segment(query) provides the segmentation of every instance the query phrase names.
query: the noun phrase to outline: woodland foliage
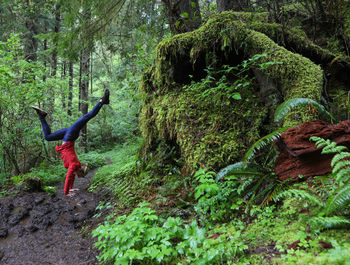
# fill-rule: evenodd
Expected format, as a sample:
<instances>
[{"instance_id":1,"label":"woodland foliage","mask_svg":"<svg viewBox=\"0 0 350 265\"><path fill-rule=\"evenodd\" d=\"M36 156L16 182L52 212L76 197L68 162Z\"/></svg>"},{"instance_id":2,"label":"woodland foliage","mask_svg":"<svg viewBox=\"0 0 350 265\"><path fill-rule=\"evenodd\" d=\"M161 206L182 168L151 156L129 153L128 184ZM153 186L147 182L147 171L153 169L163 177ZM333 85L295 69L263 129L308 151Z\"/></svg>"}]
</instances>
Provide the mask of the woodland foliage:
<instances>
[{"instance_id":1,"label":"woodland foliage","mask_svg":"<svg viewBox=\"0 0 350 265\"><path fill-rule=\"evenodd\" d=\"M40 178L48 192L52 192L54 182L63 181L65 171L54 151L54 144L43 142L40 123L30 105L37 105L49 111L48 120L53 130L68 126L96 103L106 87L111 90L111 104L102 110L88 125L85 141L76 143L81 162L88 162L92 168L99 167L90 187L90 192L97 192L106 200L98 206L94 220L101 223L91 231L99 251L99 261L103 264L330 264L346 264L349 258L350 222L349 153L346 146L338 146L327 139L311 138L324 154L334 154L329 175L305 179L300 175L296 182L280 181L273 171L277 154L274 145L288 126L298 125L301 121L318 118L326 118L332 121L349 116L350 110L348 91L350 67L350 1L315 0L179 1L104 0L100 1L14 1L4 0L0 7L0 193L5 195L25 182L25 178ZM186 3L177 10L174 3ZM139 137L139 124L143 138Z\"/></svg>"}]
</instances>

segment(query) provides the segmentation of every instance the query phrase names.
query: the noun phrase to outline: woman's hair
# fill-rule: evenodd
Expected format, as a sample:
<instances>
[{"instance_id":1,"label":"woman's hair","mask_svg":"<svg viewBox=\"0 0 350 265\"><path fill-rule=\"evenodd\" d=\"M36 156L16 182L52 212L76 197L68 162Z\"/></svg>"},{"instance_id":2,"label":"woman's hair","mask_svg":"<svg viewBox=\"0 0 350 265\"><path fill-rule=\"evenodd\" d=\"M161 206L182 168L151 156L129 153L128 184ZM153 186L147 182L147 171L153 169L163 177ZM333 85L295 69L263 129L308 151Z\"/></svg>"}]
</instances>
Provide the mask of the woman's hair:
<instances>
[{"instance_id":1,"label":"woman's hair","mask_svg":"<svg viewBox=\"0 0 350 265\"><path fill-rule=\"evenodd\" d=\"M86 174L88 170L88 163L81 163L80 167L78 169L77 167L76 174L79 177L84 177Z\"/></svg>"}]
</instances>

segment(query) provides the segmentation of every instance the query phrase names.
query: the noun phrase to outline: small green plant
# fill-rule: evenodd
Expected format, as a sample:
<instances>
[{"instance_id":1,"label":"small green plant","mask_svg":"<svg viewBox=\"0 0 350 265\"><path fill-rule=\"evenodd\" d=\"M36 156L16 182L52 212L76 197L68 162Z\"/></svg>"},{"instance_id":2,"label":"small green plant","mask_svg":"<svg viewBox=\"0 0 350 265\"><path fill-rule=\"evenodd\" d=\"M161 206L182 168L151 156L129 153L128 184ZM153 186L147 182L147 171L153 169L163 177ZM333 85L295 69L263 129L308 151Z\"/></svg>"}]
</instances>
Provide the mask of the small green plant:
<instances>
[{"instance_id":1,"label":"small green plant","mask_svg":"<svg viewBox=\"0 0 350 265\"><path fill-rule=\"evenodd\" d=\"M102 216L103 212L112 208L113 208L113 205L109 202L106 203L102 201L100 201L98 206L96 208L97 213L92 217L94 218L98 218Z\"/></svg>"},{"instance_id":2,"label":"small green plant","mask_svg":"<svg viewBox=\"0 0 350 265\"><path fill-rule=\"evenodd\" d=\"M274 180L274 176L270 173L263 173L257 165L238 162L223 169L214 177L214 172L201 169L196 172L194 177L197 185L195 188L195 199L199 202L195 205L195 209L202 223L211 224L214 222L227 220L232 218L235 211L247 210L252 207L254 203L266 204L280 184Z\"/></svg>"},{"instance_id":3,"label":"small green plant","mask_svg":"<svg viewBox=\"0 0 350 265\"><path fill-rule=\"evenodd\" d=\"M14 185L20 185L23 181L23 177L22 175L19 175L11 177L11 181L12 181Z\"/></svg>"},{"instance_id":4,"label":"small green plant","mask_svg":"<svg viewBox=\"0 0 350 265\"><path fill-rule=\"evenodd\" d=\"M259 62L262 58L268 57L267 52L262 54L257 54L250 58L235 66L223 65L221 69L215 69L211 66L206 69L207 75L199 82L192 81L190 85L185 86L185 88L196 92L198 93L197 100L213 100L214 102L218 102L224 98L229 99L225 104L231 104L231 100L241 100L242 98L243 91L251 85L254 79L250 73L251 69L255 69L264 70L271 66L271 65L278 64L277 62L267 62L263 63Z\"/></svg>"},{"instance_id":5,"label":"small green plant","mask_svg":"<svg viewBox=\"0 0 350 265\"><path fill-rule=\"evenodd\" d=\"M94 244L102 252L98 257L99 261L104 263L111 262L115 264L131 264L134 262L142 262L142 264L173 264L177 258L183 260L188 264L215 264L225 261L229 257L234 257L242 253L248 247L236 241L228 243L225 238L220 238L213 239L206 236L207 232L204 228L200 228L195 220L186 226L179 217L176 218L170 217L166 220L158 217L155 211L148 207L150 203L141 203L138 207L133 210L131 214L117 217L114 222L106 222L94 230L91 234L99 240ZM238 241L239 234L237 234L236 240Z\"/></svg>"},{"instance_id":6,"label":"small green plant","mask_svg":"<svg viewBox=\"0 0 350 265\"><path fill-rule=\"evenodd\" d=\"M45 186L43 187L44 191L45 191L50 194L53 194L55 192L56 188L57 187L51 186Z\"/></svg>"}]
</instances>

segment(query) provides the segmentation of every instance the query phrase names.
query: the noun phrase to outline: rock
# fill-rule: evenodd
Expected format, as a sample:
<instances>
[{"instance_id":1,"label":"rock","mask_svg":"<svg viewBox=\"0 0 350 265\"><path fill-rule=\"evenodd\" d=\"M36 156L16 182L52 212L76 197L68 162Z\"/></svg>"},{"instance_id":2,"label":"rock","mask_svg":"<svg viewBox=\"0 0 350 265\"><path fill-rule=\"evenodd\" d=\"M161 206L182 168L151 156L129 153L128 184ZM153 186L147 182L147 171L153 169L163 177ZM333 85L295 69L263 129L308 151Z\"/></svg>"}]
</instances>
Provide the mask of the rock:
<instances>
[{"instance_id":1,"label":"rock","mask_svg":"<svg viewBox=\"0 0 350 265\"><path fill-rule=\"evenodd\" d=\"M36 198L34 202L36 204L34 205L39 205L40 204L45 200L45 196L40 196Z\"/></svg>"},{"instance_id":2,"label":"rock","mask_svg":"<svg viewBox=\"0 0 350 265\"><path fill-rule=\"evenodd\" d=\"M25 230L31 233L32 233L38 230L39 228L35 225L31 223L32 224L30 224L25 227Z\"/></svg>"},{"instance_id":3,"label":"rock","mask_svg":"<svg viewBox=\"0 0 350 265\"><path fill-rule=\"evenodd\" d=\"M0 228L0 238L6 238L8 234L8 230L5 228Z\"/></svg>"},{"instance_id":4,"label":"rock","mask_svg":"<svg viewBox=\"0 0 350 265\"><path fill-rule=\"evenodd\" d=\"M297 127L290 128L283 134L280 140L276 142L277 148L280 153L275 162L275 172L280 180L292 179L297 180L300 174L304 177L308 177L327 174L332 170L330 163L334 155L335 154L321 155L322 148L317 149L314 143L309 141L310 137L315 136L330 140L340 145L350 147L350 120L343 121L337 124L330 124L324 121L318 120L306 122Z\"/></svg>"}]
</instances>

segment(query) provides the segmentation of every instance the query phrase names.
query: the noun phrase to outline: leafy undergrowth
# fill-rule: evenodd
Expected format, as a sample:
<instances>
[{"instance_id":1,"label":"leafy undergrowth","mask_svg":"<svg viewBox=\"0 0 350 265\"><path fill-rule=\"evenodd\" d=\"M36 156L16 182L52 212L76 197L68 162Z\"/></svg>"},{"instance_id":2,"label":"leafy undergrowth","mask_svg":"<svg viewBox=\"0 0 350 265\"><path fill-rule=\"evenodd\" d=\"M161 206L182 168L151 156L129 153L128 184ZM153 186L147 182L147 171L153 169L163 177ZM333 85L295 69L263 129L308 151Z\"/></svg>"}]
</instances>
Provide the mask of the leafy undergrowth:
<instances>
[{"instance_id":1,"label":"leafy undergrowth","mask_svg":"<svg viewBox=\"0 0 350 265\"><path fill-rule=\"evenodd\" d=\"M113 209L105 219L91 234L98 239L96 245L100 252L99 259L101 263L128 264L348 264L350 245L350 234L348 217L350 210L346 203L349 195L346 176L342 177L339 172L339 167L346 164L347 155L342 149L329 142L325 142L326 150L341 153L332 164L337 171L328 176L316 177L300 183L272 183L273 175L266 177L266 173L254 176L258 172L252 171L226 171L217 178L215 172L200 169L191 179L183 177L179 169L172 165L158 165L164 170L156 171L154 166L159 160L155 157L152 163L140 169L136 154L141 141L134 141L122 146L118 146L108 154L114 164L103 166L97 173L91 189L109 191L113 196L108 203L99 205L98 210Z\"/></svg>"},{"instance_id":2,"label":"leafy undergrowth","mask_svg":"<svg viewBox=\"0 0 350 265\"><path fill-rule=\"evenodd\" d=\"M92 180L89 190L94 192L98 192L102 195L106 196L106 200L110 200L111 197L120 202L115 201L115 203L119 203L121 207L125 205L130 205L133 201L137 199L131 191L131 187L134 183L133 173L136 164L138 151L141 145L141 138L133 138L123 144L115 146L112 150L102 154L105 159L109 160L108 164L99 168Z\"/></svg>"}]
</instances>

